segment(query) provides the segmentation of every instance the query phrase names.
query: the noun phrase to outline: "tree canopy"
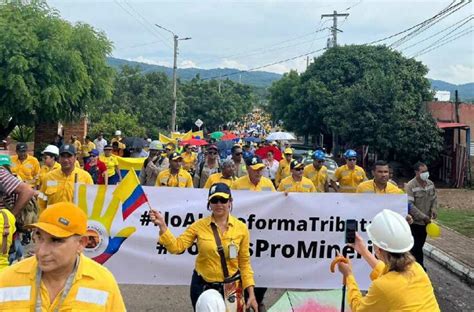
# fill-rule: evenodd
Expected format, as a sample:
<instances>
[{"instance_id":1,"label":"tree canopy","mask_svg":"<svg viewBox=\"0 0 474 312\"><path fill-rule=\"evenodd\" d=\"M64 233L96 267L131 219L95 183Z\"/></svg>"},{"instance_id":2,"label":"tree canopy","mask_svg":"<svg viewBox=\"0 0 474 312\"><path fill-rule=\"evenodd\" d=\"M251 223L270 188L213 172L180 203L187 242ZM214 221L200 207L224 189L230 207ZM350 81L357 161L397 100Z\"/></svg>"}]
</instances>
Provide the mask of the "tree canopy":
<instances>
[{"instance_id":1,"label":"tree canopy","mask_svg":"<svg viewBox=\"0 0 474 312\"><path fill-rule=\"evenodd\" d=\"M30 5L12 3L0 5L0 137L7 135L16 125L31 125L36 122L49 121L70 120L86 112L89 105L106 101L112 95L112 79L113 71L106 63L106 56L111 53L112 44L102 32L97 31L87 24L80 23L73 25L61 19L56 11L43 4L34 2Z\"/></svg>"},{"instance_id":2,"label":"tree canopy","mask_svg":"<svg viewBox=\"0 0 474 312\"><path fill-rule=\"evenodd\" d=\"M295 72L289 73L271 87L270 104L269 108L275 119L284 120L285 127L300 134L329 134L336 133L346 148L367 145L384 158L394 158L408 162L422 158L428 161L434 159L441 147L441 137L434 120L425 110L424 102L431 100L430 83L426 77L427 69L422 63L404 57L399 53L384 46L350 46L331 48L318 58L300 76Z\"/></svg>"}]
</instances>

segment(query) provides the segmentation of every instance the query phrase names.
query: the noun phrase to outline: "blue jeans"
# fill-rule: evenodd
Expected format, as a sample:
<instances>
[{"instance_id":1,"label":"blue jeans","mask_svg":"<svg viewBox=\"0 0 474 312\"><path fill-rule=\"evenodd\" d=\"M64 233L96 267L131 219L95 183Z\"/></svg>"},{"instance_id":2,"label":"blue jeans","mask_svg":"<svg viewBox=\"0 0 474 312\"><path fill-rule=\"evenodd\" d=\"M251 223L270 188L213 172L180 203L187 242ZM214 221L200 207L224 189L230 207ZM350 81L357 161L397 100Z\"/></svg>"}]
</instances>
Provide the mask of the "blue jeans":
<instances>
[{"instance_id":1,"label":"blue jeans","mask_svg":"<svg viewBox=\"0 0 474 312\"><path fill-rule=\"evenodd\" d=\"M21 243L21 238L22 237L18 236L14 239L12 246L13 252L9 254L9 264L11 265L13 262L22 258L24 249Z\"/></svg>"}]
</instances>

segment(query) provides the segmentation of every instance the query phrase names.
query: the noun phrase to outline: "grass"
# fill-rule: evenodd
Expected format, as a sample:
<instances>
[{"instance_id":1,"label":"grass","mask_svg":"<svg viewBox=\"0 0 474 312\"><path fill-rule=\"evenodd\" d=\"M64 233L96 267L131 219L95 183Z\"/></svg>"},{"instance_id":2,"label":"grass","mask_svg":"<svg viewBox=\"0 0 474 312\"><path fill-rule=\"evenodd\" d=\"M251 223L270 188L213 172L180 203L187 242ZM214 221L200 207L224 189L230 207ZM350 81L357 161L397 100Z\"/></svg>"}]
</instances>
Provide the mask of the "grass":
<instances>
[{"instance_id":1,"label":"grass","mask_svg":"<svg viewBox=\"0 0 474 312\"><path fill-rule=\"evenodd\" d=\"M470 238L474 238L474 211L469 210L447 209L440 206L438 213L438 222Z\"/></svg>"}]
</instances>

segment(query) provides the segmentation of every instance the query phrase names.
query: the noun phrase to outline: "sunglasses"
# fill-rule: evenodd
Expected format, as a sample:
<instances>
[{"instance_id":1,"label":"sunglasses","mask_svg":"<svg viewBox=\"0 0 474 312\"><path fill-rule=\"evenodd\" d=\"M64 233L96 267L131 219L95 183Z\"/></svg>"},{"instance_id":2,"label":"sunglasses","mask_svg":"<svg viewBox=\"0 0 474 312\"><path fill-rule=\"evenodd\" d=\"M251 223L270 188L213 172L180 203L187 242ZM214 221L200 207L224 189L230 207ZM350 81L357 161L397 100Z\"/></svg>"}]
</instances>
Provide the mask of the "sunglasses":
<instances>
[{"instance_id":1,"label":"sunglasses","mask_svg":"<svg viewBox=\"0 0 474 312\"><path fill-rule=\"evenodd\" d=\"M350 158L350 159L347 160L349 161L354 161L358 160L354 158Z\"/></svg>"},{"instance_id":2,"label":"sunglasses","mask_svg":"<svg viewBox=\"0 0 474 312\"><path fill-rule=\"evenodd\" d=\"M209 201L211 204L215 204L220 203L225 204L229 202L229 198L225 199L227 198L218 197L214 197L209 200Z\"/></svg>"},{"instance_id":3,"label":"sunglasses","mask_svg":"<svg viewBox=\"0 0 474 312\"><path fill-rule=\"evenodd\" d=\"M243 154L244 153L236 153L233 155L238 156L239 156Z\"/></svg>"},{"instance_id":4,"label":"sunglasses","mask_svg":"<svg viewBox=\"0 0 474 312\"><path fill-rule=\"evenodd\" d=\"M208 152L209 155L217 155L217 152Z\"/></svg>"},{"instance_id":5,"label":"sunglasses","mask_svg":"<svg viewBox=\"0 0 474 312\"><path fill-rule=\"evenodd\" d=\"M322 160L318 160L317 163L324 163L324 161Z\"/></svg>"},{"instance_id":6,"label":"sunglasses","mask_svg":"<svg viewBox=\"0 0 474 312\"><path fill-rule=\"evenodd\" d=\"M305 169L303 168L296 168L292 170L300 171L303 171Z\"/></svg>"}]
</instances>

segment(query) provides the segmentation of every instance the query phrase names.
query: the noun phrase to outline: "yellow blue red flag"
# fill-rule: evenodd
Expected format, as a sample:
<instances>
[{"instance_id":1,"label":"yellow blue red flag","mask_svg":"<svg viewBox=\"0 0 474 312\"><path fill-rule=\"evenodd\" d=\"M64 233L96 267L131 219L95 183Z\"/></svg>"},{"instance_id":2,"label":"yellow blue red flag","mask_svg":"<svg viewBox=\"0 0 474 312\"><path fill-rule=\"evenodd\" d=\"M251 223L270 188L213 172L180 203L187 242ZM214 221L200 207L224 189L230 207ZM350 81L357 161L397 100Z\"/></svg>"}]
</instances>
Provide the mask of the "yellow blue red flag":
<instances>
[{"instance_id":1,"label":"yellow blue red flag","mask_svg":"<svg viewBox=\"0 0 474 312\"><path fill-rule=\"evenodd\" d=\"M139 182L138 178L134 170L130 170L122 181L118 185L114 191L113 195L121 200L122 204L122 212L123 220L127 219L132 213L142 205L148 201L143 189Z\"/></svg>"}]
</instances>

